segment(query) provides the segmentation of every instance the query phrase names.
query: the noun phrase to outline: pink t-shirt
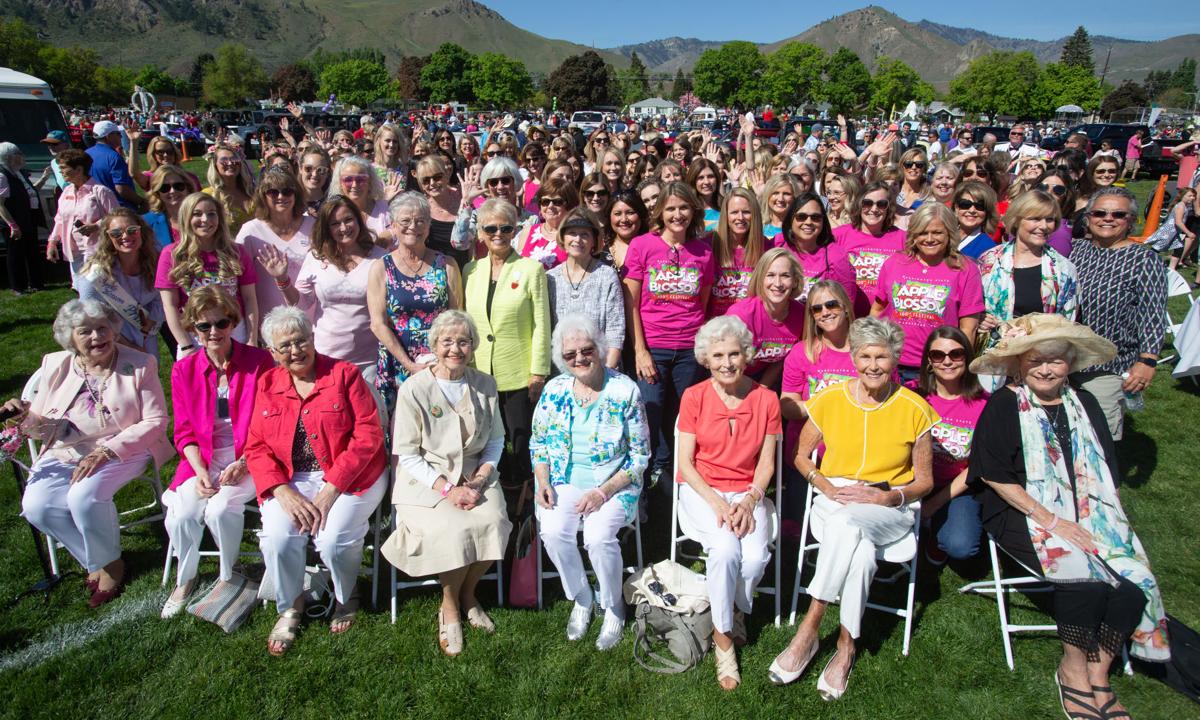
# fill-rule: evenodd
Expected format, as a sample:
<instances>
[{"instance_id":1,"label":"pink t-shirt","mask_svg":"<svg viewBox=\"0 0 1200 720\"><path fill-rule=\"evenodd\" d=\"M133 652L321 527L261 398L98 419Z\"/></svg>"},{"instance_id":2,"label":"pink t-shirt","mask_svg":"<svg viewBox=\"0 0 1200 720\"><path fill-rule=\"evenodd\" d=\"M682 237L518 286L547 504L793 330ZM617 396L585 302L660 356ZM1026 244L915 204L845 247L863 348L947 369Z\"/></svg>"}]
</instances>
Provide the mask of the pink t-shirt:
<instances>
[{"instance_id":1,"label":"pink t-shirt","mask_svg":"<svg viewBox=\"0 0 1200 720\"><path fill-rule=\"evenodd\" d=\"M833 350L823 347L815 362L808 359L803 343L797 343L792 348L784 361L783 375L781 388L782 392L798 393L802 401L806 402L812 396L832 385L857 377L857 373L850 353ZM793 457L797 441L805 421L788 421L785 436L785 457Z\"/></svg>"},{"instance_id":2,"label":"pink t-shirt","mask_svg":"<svg viewBox=\"0 0 1200 720\"><path fill-rule=\"evenodd\" d=\"M819 280L831 280L839 283L846 292L849 299L854 303L857 293L855 270L845 249L836 243L819 248L813 253L806 253L788 245L785 236L781 233L774 238L774 247L783 247L789 249L800 262L804 278L803 289L798 297L801 302L806 301L810 286Z\"/></svg>"},{"instance_id":3,"label":"pink t-shirt","mask_svg":"<svg viewBox=\"0 0 1200 720\"><path fill-rule=\"evenodd\" d=\"M957 326L961 317L984 311L985 307L979 270L973 262L964 257L960 270L953 270L944 262L930 268L918 259L902 254L897 254L886 261L880 270L874 300L884 306L882 316L895 322L904 330L905 336L900 362L902 366L916 367L920 365L924 345L931 331L942 325Z\"/></svg>"},{"instance_id":4,"label":"pink t-shirt","mask_svg":"<svg viewBox=\"0 0 1200 720\"><path fill-rule=\"evenodd\" d=\"M300 305L313 319L315 349L321 354L353 363L361 369L376 366L379 344L370 327L370 316L366 301L370 265L387 253L379 247L372 247L366 258L347 274L334 265L318 259L310 253L305 258L297 274L295 287L300 295Z\"/></svg>"},{"instance_id":5,"label":"pink t-shirt","mask_svg":"<svg viewBox=\"0 0 1200 720\"><path fill-rule=\"evenodd\" d=\"M647 345L651 348L684 349L693 347L696 334L704 322L709 289L715 280L715 264L710 246L704 239L692 239L675 248L668 245L659 234L647 233L632 240L625 259L626 279L642 282L639 310Z\"/></svg>"},{"instance_id":6,"label":"pink t-shirt","mask_svg":"<svg viewBox=\"0 0 1200 720\"><path fill-rule=\"evenodd\" d=\"M521 256L539 261L547 271L567 260L567 254L558 243L548 240L542 233L543 224L540 223L532 227L528 238L521 250Z\"/></svg>"},{"instance_id":7,"label":"pink t-shirt","mask_svg":"<svg viewBox=\"0 0 1200 720\"><path fill-rule=\"evenodd\" d=\"M893 229L878 237L856 229L850 223L834 229L835 242L847 253L847 257L855 272L857 286L860 292L856 301L856 316L864 316L869 312L870 304L876 293L875 289L880 270L887 259L903 250L906 234L903 230Z\"/></svg>"},{"instance_id":8,"label":"pink t-shirt","mask_svg":"<svg viewBox=\"0 0 1200 720\"><path fill-rule=\"evenodd\" d=\"M725 315L735 303L746 297L748 291L753 268L745 264L745 251L744 247L739 246L734 248L732 266L717 268L715 281L712 287L708 310L708 318Z\"/></svg>"},{"instance_id":9,"label":"pink t-shirt","mask_svg":"<svg viewBox=\"0 0 1200 720\"><path fill-rule=\"evenodd\" d=\"M964 398L946 399L934 393L924 397L941 418L931 431L933 450L932 466L935 485L940 487L948 484L967 467L974 431L989 396L986 392L980 397L970 401Z\"/></svg>"},{"instance_id":10,"label":"pink t-shirt","mask_svg":"<svg viewBox=\"0 0 1200 720\"><path fill-rule=\"evenodd\" d=\"M176 290L178 307L182 310L187 301L188 293L196 289L210 285L217 284L242 305L239 287L249 285L255 285L258 279L254 261L243 246L235 245L243 273L237 277L222 280L218 276L219 262L217 252L201 252L203 270L198 276L194 277L186 287L182 287L170 279L170 273L174 264L174 251L178 244L172 243L163 249L159 256L155 281L155 288L161 290Z\"/></svg>"},{"instance_id":11,"label":"pink t-shirt","mask_svg":"<svg viewBox=\"0 0 1200 720\"><path fill-rule=\"evenodd\" d=\"M1141 153L1141 138L1135 135L1128 140L1126 154L1126 160L1140 159Z\"/></svg>"},{"instance_id":12,"label":"pink t-shirt","mask_svg":"<svg viewBox=\"0 0 1200 720\"><path fill-rule=\"evenodd\" d=\"M771 318L761 299L756 297L748 297L734 304L728 311L728 315L738 317L744 322L754 338L755 358L753 362L747 369L747 374L756 375L772 364L783 361L788 355L792 348L803 336L805 305L797 300L791 300L787 317L780 323Z\"/></svg>"},{"instance_id":13,"label":"pink t-shirt","mask_svg":"<svg viewBox=\"0 0 1200 720\"><path fill-rule=\"evenodd\" d=\"M254 261L257 276L256 293L260 313L263 317L273 308L287 304L273 277L258 266L258 256L266 246L275 247L287 257L289 278L294 283L304 258L309 254L315 218L306 215L302 218L299 228L289 241L285 242L278 237L267 222L255 219L246 222L239 231L235 242L244 248Z\"/></svg>"}]
</instances>

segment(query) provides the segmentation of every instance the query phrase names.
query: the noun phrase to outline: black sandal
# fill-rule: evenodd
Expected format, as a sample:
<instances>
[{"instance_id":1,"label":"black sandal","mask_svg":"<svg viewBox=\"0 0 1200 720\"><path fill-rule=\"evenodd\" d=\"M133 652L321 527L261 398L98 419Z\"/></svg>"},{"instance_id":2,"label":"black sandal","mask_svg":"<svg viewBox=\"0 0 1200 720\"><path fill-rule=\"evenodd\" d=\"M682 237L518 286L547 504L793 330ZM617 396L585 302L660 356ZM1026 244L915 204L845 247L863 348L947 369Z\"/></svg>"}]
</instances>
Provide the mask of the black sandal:
<instances>
[{"instance_id":1,"label":"black sandal","mask_svg":"<svg viewBox=\"0 0 1200 720\"><path fill-rule=\"evenodd\" d=\"M1097 714L1091 703L1085 702L1080 698L1090 697L1091 693L1072 688L1063 684L1056 668L1054 676L1060 699L1060 705L1068 720L1107 720L1103 714ZM1065 706L1069 695L1072 702L1092 709L1092 712L1068 711Z\"/></svg>"},{"instance_id":2,"label":"black sandal","mask_svg":"<svg viewBox=\"0 0 1200 720\"><path fill-rule=\"evenodd\" d=\"M1098 692L1112 694L1113 698L1109 701L1099 708L1099 712L1104 720L1111 720L1123 718L1133 719L1128 710L1117 710L1111 711L1108 709L1118 702L1112 689L1111 686L1091 686L1093 693Z\"/></svg>"}]
</instances>

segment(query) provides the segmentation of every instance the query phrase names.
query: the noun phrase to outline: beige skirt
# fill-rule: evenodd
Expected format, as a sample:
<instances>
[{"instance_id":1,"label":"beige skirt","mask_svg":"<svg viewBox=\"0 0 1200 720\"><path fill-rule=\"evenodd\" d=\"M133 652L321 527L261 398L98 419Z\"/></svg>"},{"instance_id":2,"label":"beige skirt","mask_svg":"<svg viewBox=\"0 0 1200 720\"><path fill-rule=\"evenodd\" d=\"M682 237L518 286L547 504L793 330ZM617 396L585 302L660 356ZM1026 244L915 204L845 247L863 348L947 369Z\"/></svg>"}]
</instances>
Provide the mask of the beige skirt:
<instances>
[{"instance_id":1,"label":"beige skirt","mask_svg":"<svg viewBox=\"0 0 1200 720\"><path fill-rule=\"evenodd\" d=\"M382 553L395 567L412 577L423 577L451 571L482 561L502 560L512 526L507 516L503 492L495 483L483 492L482 501L471 510L463 511L444 499L431 508L409 505L396 505L396 529L383 545Z\"/></svg>"}]
</instances>

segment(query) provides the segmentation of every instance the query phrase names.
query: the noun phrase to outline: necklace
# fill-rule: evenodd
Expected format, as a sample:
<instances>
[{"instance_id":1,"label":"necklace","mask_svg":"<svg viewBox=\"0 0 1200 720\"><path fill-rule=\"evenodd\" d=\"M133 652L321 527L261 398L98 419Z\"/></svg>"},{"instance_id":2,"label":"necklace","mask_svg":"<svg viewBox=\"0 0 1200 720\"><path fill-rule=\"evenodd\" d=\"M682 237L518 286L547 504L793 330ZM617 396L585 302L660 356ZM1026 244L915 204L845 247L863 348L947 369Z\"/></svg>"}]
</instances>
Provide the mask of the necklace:
<instances>
[{"instance_id":1,"label":"necklace","mask_svg":"<svg viewBox=\"0 0 1200 720\"><path fill-rule=\"evenodd\" d=\"M591 269L593 260L589 260L578 282L575 282L571 276L569 266L563 270L566 276L570 287L570 297L577 300L581 293L581 287Z\"/></svg>"},{"instance_id":2,"label":"necklace","mask_svg":"<svg viewBox=\"0 0 1200 720\"><path fill-rule=\"evenodd\" d=\"M421 272L420 272L424 265L424 254L423 254L417 256L417 263L414 269L405 258L400 260L404 267L404 269L409 271L408 274L411 277L420 277Z\"/></svg>"},{"instance_id":3,"label":"necklace","mask_svg":"<svg viewBox=\"0 0 1200 720\"><path fill-rule=\"evenodd\" d=\"M94 406L99 424L102 428L106 426L108 411L104 403L103 394L113 374L111 370L115 354L103 375L93 385L93 376L89 374L81 359L77 358L78 367L83 376L85 389Z\"/></svg>"},{"instance_id":4,"label":"necklace","mask_svg":"<svg viewBox=\"0 0 1200 720\"><path fill-rule=\"evenodd\" d=\"M585 407L598 397L598 392L577 379L573 383L573 394L576 401L581 407ZM580 389L582 386L582 393Z\"/></svg>"}]
</instances>

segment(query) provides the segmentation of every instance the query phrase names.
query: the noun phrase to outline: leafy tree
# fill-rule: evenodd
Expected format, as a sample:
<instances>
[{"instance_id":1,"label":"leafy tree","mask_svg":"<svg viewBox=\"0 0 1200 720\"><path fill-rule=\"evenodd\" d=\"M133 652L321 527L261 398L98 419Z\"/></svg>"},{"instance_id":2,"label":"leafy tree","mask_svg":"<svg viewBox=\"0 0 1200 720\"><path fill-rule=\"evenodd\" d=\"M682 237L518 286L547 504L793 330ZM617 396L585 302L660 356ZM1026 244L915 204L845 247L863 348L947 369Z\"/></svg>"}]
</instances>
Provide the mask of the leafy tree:
<instances>
[{"instance_id":1,"label":"leafy tree","mask_svg":"<svg viewBox=\"0 0 1200 720\"><path fill-rule=\"evenodd\" d=\"M522 62L497 53L485 53L472 58L469 73L473 94L478 102L500 108L509 108L524 102L532 94L533 88L530 76Z\"/></svg>"},{"instance_id":2,"label":"leafy tree","mask_svg":"<svg viewBox=\"0 0 1200 720\"><path fill-rule=\"evenodd\" d=\"M428 99L428 94L421 84L421 71L429 61L430 56L425 56L403 56L400 61L395 80L399 94L402 99L410 99L423 101Z\"/></svg>"},{"instance_id":3,"label":"leafy tree","mask_svg":"<svg viewBox=\"0 0 1200 720\"><path fill-rule=\"evenodd\" d=\"M997 51L978 57L969 64L966 70L950 83L950 102L969 112L980 112L992 115L1003 114L1021 116L1028 116L1032 113L1030 90L1037 80L1040 66L1031 52Z\"/></svg>"},{"instance_id":4,"label":"leafy tree","mask_svg":"<svg viewBox=\"0 0 1200 720\"><path fill-rule=\"evenodd\" d=\"M809 43L791 42L782 46L766 58L766 66L762 76L762 88L765 99L774 104L786 107L796 107L806 102L819 99L823 86L822 76L827 62L823 49Z\"/></svg>"},{"instance_id":5,"label":"leafy tree","mask_svg":"<svg viewBox=\"0 0 1200 720\"><path fill-rule=\"evenodd\" d=\"M335 94L341 103L364 107L379 99L389 97L394 94L394 87L387 71L383 65L365 60L354 59L341 61L327 66L321 74L319 92L322 97Z\"/></svg>"},{"instance_id":6,"label":"leafy tree","mask_svg":"<svg viewBox=\"0 0 1200 720\"><path fill-rule=\"evenodd\" d=\"M1196 91L1196 81L1197 61L1193 58L1184 58L1176 70L1172 73L1169 87L1181 90L1188 94Z\"/></svg>"},{"instance_id":7,"label":"leafy tree","mask_svg":"<svg viewBox=\"0 0 1200 720\"><path fill-rule=\"evenodd\" d=\"M831 105L834 112L847 113L863 108L866 104L870 93L871 76L866 66L854 52L844 47L839 47L829 59L825 67L824 99Z\"/></svg>"},{"instance_id":8,"label":"leafy tree","mask_svg":"<svg viewBox=\"0 0 1200 720\"><path fill-rule=\"evenodd\" d=\"M704 51L696 62L693 72L694 82L694 91L703 101L722 106L734 106L742 108L755 107L763 101L762 76L767 63L755 44L745 41L733 41L718 48Z\"/></svg>"},{"instance_id":9,"label":"leafy tree","mask_svg":"<svg viewBox=\"0 0 1200 720\"><path fill-rule=\"evenodd\" d=\"M151 64L145 64L136 74L133 79L133 83L155 95L170 94L177 94L177 88L184 83L161 69Z\"/></svg>"},{"instance_id":10,"label":"leafy tree","mask_svg":"<svg viewBox=\"0 0 1200 720\"><path fill-rule=\"evenodd\" d=\"M121 66L97 66L91 79L91 99L110 105L125 105L129 103L134 84L135 72L128 68Z\"/></svg>"},{"instance_id":11,"label":"leafy tree","mask_svg":"<svg viewBox=\"0 0 1200 720\"><path fill-rule=\"evenodd\" d=\"M1129 107L1144 107L1148 105L1150 100L1145 88L1131 80L1127 80L1103 98L1100 107L1100 113L1102 117L1106 117L1119 110Z\"/></svg>"},{"instance_id":12,"label":"leafy tree","mask_svg":"<svg viewBox=\"0 0 1200 720\"><path fill-rule=\"evenodd\" d=\"M1078 26L1074 33L1064 44L1059 61L1061 65L1083 69L1089 74L1094 73L1093 50L1089 34L1083 26Z\"/></svg>"},{"instance_id":13,"label":"leafy tree","mask_svg":"<svg viewBox=\"0 0 1200 720\"><path fill-rule=\"evenodd\" d=\"M669 98L677 103L680 97L692 91L693 87L691 80L684 75L682 68L678 68L671 89Z\"/></svg>"},{"instance_id":14,"label":"leafy tree","mask_svg":"<svg viewBox=\"0 0 1200 720\"><path fill-rule=\"evenodd\" d=\"M319 78L325 69L330 65L343 62L347 60L360 60L386 67L386 57L382 51L375 48L361 47L349 50L331 51L319 48L313 52L305 62L308 66L314 78Z\"/></svg>"},{"instance_id":15,"label":"leafy tree","mask_svg":"<svg viewBox=\"0 0 1200 720\"><path fill-rule=\"evenodd\" d=\"M886 113L893 106L903 108L911 100L924 104L931 102L935 95L933 87L921 79L920 75L912 68L900 60L885 56L880 56L877 61L877 71L871 82L871 106Z\"/></svg>"},{"instance_id":16,"label":"leafy tree","mask_svg":"<svg viewBox=\"0 0 1200 720\"><path fill-rule=\"evenodd\" d=\"M204 74L209 66L215 63L215 57L210 53L203 53L194 59L187 78L190 88L190 93L197 96L201 95Z\"/></svg>"},{"instance_id":17,"label":"leafy tree","mask_svg":"<svg viewBox=\"0 0 1200 720\"><path fill-rule=\"evenodd\" d=\"M567 57L546 79L544 90L552 99L557 98L557 107L568 112L612 103L610 78L608 66L596 52L590 50L581 54Z\"/></svg>"},{"instance_id":18,"label":"leafy tree","mask_svg":"<svg viewBox=\"0 0 1200 720\"><path fill-rule=\"evenodd\" d=\"M638 54L634 51L631 55L630 67L617 72L617 80L622 101L627 105L640 101L649 97L651 92L648 71Z\"/></svg>"},{"instance_id":19,"label":"leafy tree","mask_svg":"<svg viewBox=\"0 0 1200 720\"><path fill-rule=\"evenodd\" d=\"M44 73L44 62L40 51L46 45L37 38L35 29L19 18L10 20L0 20L0 66L35 75L41 77Z\"/></svg>"},{"instance_id":20,"label":"leafy tree","mask_svg":"<svg viewBox=\"0 0 1200 720\"><path fill-rule=\"evenodd\" d=\"M51 85L59 102L65 105L83 105L102 101L101 94L95 84L100 67L98 54L93 49L77 48L61 48L45 45L39 51L39 61L42 66L42 78Z\"/></svg>"},{"instance_id":21,"label":"leafy tree","mask_svg":"<svg viewBox=\"0 0 1200 720\"><path fill-rule=\"evenodd\" d=\"M1153 99L1158 97L1170 87L1172 78L1172 72L1165 70L1156 70L1149 72L1142 86L1148 98Z\"/></svg>"},{"instance_id":22,"label":"leafy tree","mask_svg":"<svg viewBox=\"0 0 1200 720\"><path fill-rule=\"evenodd\" d=\"M303 64L293 63L280 66L272 76L270 87L272 96L287 102L302 102L314 99L317 95L317 82L309 67Z\"/></svg>"},{"instance_id":23,"label":"leafy tree","mask_svg":"<svg viewBox=\"0 0 1200 720\"><path fill-rule=\"evenodd\" d=\"M1088 112L1099 108L1102 97L1102 93L1098 80L1086 69L1077 65L1051 63L1042 68L1031 94L1032 114L1038 117L1050 117L1059 106L1070 104L1078 105Z\"/></svg>"},{"instance_id":24,"label":"leafy tree","mask_svg":"<svg viewBox=\"0 0 1200 720\"><path fill-rule=\"evenodd\" d=\"M437 102L455 101L468 102L474 99L471 80L468 76L472 55L461 46L451 43L443 43L431 56L421 71L420 80L423 87L432 101Z\"/></svg>"},{"instance_id":25,"label":"leafy tree","mask_svg":"<svg viewBox=\"0 0 1200 720\"><path fill-rule=\"evenodd\" d=\"M251 100L262 96L268 87L269 83L260 63L243 45L235 43L227 43L218 48L214 62L206 67L203 78L203 98L205 102L218 107L239 107Z\"/></svg>"}]
</instances>

